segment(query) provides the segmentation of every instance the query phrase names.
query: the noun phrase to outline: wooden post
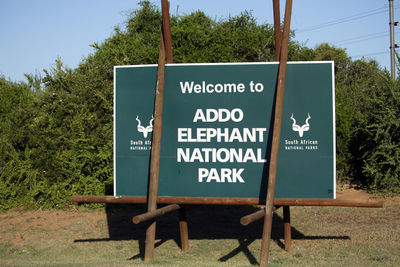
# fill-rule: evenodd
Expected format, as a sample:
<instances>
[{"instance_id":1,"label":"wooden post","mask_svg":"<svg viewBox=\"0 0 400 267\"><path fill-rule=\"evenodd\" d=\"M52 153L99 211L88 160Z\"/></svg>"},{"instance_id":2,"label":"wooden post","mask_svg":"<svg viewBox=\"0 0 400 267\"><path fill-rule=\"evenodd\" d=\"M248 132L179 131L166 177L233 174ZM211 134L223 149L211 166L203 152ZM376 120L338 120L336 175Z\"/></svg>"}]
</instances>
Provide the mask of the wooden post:
<instances>
[{"instance_id":1,"label":"wooden post","mask_svg":"<svg viewBox=\"0 0 400 267\"><path fill-rule=\"evenodd\" d=\"M280 61L281 41L281 34L280 19L280 15L279 0L273 0L274 23L275 47L276 51L275 50L275 55L276 61ZM288 252L292 251L291 250L291 234L290 213L290 206L283 206L283 212L284 230L285 250Z\"/></svg>"},{"instance_id":2,"label":"wooden post","mask_svg":"<svg viewBox=\"0 0 400 267\"><path fill-rule=\"evenodd\" d=\"M279 4L280 0L273 0L273 7L274 21L274 25L275 45L275 57L276 61L279 61L280 57L281 45L281 36L280 17L280 9Z\"/></svg>"},{"instance_id":3,"label":"wooden post","mask_svg":"<svg viewBox=\"0 0 400 267\"><path fill-rule=\"evenodd\" d=\"M162 21L164 37L165 42L166 60L167 63L173 63L173 58L172 41L170 25L169 5L169 1L165 0L161 0L162 14ZM181 248L184 252L189 249L189 243L188 230L186 210L186 206L182 206L179 210L179 226L180 230Z\"/></svg>"},{"instance_id":4,"label":"wooden post","mask_svg":"<svg viewBox=\"0 0 400 267\"><path fill-rule=\"evenodd\" d=\"M290 213L290 206L283 206L283 212L284 230L285 249L288 252L292 251L291 250L291 242L292 244L291 236L291 232Z\"/></svg>"},{"instance_id":5,"label":"wooden post","mask_svg":"<svg viewBox=\"0 0 400 267\"><path fill-rule=\"evenodd\" d=\"M287 61L290 27L292 4L292 0L287 0L286 3L284 23L283 38L281 48L279 69L276 94L274 123L273 128L273 136L271 152L267 194L266 199L266 210L263 229L260 262L260 266L267 266L268 262L272 223L272 211L275 194L276 176L280 137L282 116L284 91Z\"/></svg>"},{"instance_id":6,"label":"wooden post","mask_svg":"<svg viewBox=\"0 0 400 267\"><path fill-rule=\"evenodd\" d=\"M172 39L171 34L170 24L169 7L169 1L167 0L161 0L162 14L162 29L164 36L164 40L166 55L166 62L169 63L173 63Z\"/></svg>"},{"instance_id":7,"label":"wooden post","mask_svg":"<svg viewBox=\"0 0 400 267\"><path fill-rule=\"evenodd\" d=\"M182 251L187 251L189 248L188 226L187 221L186 208L185 206L181 206L181 209L179 209L179 225L180 229L181 247Z\"/></svg>"},{"instance_id":8,"label":"wooden post","mask_svg":"<svg viewBox=\"0 0 400 267\"><path fill-rule=\"evenodd\" d=\"M166 27L163 26L160 38L160 43L158 63L157 78L154 109L154 121L151 150L150 169L149 190L147 202L149 212L153 211L157 209L157 200L158 186L159 168L161 144L162 115L163 105L163 99L164 79L166 59L166 53L164 37L164 32ZM154 218L146 231L145 252L144 262L152 262L154 257L154 249L156 230L156 221ZM163 14L164 14L165 5L164 0L162 0ZM165 20L163 15L163 22Z\"/></svg>"},{"instance_id":9,"label":"wooden post","mask_svg":"<svg viewBox=\"0 0 400 267\"><path fill-rule=\"evenodd\" d=\"M170 26L169 9L169 2L166 0L161 0L162 12L162 30L160 40L160 46L158 64L157 80L154 109L154 120L150 168L149 190L148 201L148 213L157 209L157 200L158 184L159 168L161 144L162 114L165 65L167 63L173 63L172 42ZM145 262L152 262L154 257L154 248L156 229L156 222L153 218L153 220L146 232L145 257ZM188 250L188 233L185 209L183 208L180 212L180 224L179 222L181 236L182 250Z\"/></svg>"},{"instance_id":10,"label":"wooden post","mask_svg":"<svg viewBox=\"0 0 400 267\"><path fill-rule=\"evenodd\" d=\"M160 42L160 46L158 64L157 78L154 109L154 121L152 141L151 152L150 170L149 187L148 199L147 200L149 212L155 210L157 207L158 179L159 173L159 167L161 143L162 110L163 106L163 91L164 87L165 61L165 50L163 34L161 32ZM156 222L154 218L152 222L146 231L145 254L144 262L152 262L154 257L154 249L156 229Z\"/></svg>"}]
</instances>

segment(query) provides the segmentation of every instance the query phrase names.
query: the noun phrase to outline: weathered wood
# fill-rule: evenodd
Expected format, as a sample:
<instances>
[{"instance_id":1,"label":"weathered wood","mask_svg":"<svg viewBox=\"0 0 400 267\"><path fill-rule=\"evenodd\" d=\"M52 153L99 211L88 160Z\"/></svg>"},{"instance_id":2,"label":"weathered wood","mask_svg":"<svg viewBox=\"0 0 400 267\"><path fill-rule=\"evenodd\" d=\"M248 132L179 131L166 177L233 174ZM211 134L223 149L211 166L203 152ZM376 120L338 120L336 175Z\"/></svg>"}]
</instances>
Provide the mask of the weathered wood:
<instances>
[{"instance_id":1,"label":"weathered wood","mask_svg":"<svg viewBox=\"0 0 400 267\"><path fill-rule=\"evenodd\" d=\"M278 61L279 61L280 57L281 45L281 36L280 17L280 9L279 4L280 0L273 0L273 6L274 22L274 26L275 46L275 60Z\"/></svg>"},{"instance_id":2,"label":"weathered wood","mask_svg":"<svg viewBox=\"0 0 400 267\"><path fill-rule=\"evenodd\" d=\"M251 223L260 219L264 218L265 216L265 210L264 208L260 209L260 210L246 216L244 216L240 219L240 223L244 226L246 226Z\"/></svg>"},{"instance_id":3,"label":"weathered wood","mask_svg":"<svg viewBox=\"0 0 400 267\"><path fill-rule=\"evenodd\" d=\"M261 250L260 257L260 266L267 266L268 262L271 232L272 226L272 209L275 195L275 191L277 168L279 148L282 116L286 73L289 38L292 6L292 0L286 0L286 7L285 11L283 35L281 46L278 77L276 93L274 118L272 144L270 156L270 160L268 182L268 186L266 200L265 216L263 229ZM274 5L276 5L274 0Z\"/></svg>"},{"instance_id":4,"label":"weathered wood","mask_svg":"<svg viewBox=\"0 0 400 267\"><path fill-rule=\"evenodd\" d=\"M185 206L181 206L181 209L179 209L179 226L180 230L181 246L182 251L187 251L189 248L189 242L188 227L186 211L186 207Z\"/></svg>"},{"instance_id":5,"label":"weathered wood","mask_svg":"<svg viewBox=\"0 0 400 267\"><path fill-rule=\"evenodd\" d=\"M169 63L173 63L173 58L172 41L170 25L169 5L169 1L165 0L161 0L162 14L162 29L164 37L164 41L166 56L166 62Z\"/></svg>"},{"instance_id":6,"label":"weathered wood","mask_svg":"<svg viewBox=\"0 0 400 267\"><path fill-rule=\"evenodd\" d=\"M136 216L132 218L133 223L138 224L149 220L173 211L180 209L180 206L176 204L170 204L170 205L147 212Z\"/></svg>"},{"instance_id":7,"label":"weathered wood","mask_svg":"<svg viewBox=\"0 0 400 267\"><path fill-rule=\"evenodd\" d=\"M288 252L290 252L292 247L291 230L290 215L290 206L283 206L283 216L284 230L285 250Z\"/></svg>"},{"instance_id":8,"label":"weathered wood","mask_svg":"<svg viewBox=\"0 0 400 267\"><path fill-rule=\"evenodd\" d=\"M285 206L325 206L348 207L358 207L383 208L383 201L379 200L354 200L332 199L306 199L308 198L301 199L281 198L279 199L275 199L274 203L278 205Z\"/></svg>"},{"instance_id":9,"label":"weathered wood","mask_svg":"<svg viewBox=\"0 0 400 267\"><path fill-rule=\"evenodd\" d=\"M173 63L173 54L172 39L170 26L169 1L165 0L161 0L162 10L162 22L164 38L165 47L166 55L166 63ZM179 212L179 224L181 243L181 248L184 252L189 249L188 228L186 212L186 208L182 206Z\"/></svg>"},{"instance_id":10,"label":"weathered wood","mask_svg":"<svg viewBox=\"0 0 400 267\"><path fill-rule=\"evenodd\" d=\"M154 220L148 227L146 230L145 249L145 254L144 261L147 262L152 262L154 257L155 236L156 232L156 221Z\"/></svg>"},{"instance_id":11,"label":"weathered wood","mask_svg":"<svg viewBox=\"0 0 400 267\"><path fill-rule=\"evenodd\" d=\"M357 200L325 199L304 198L300 199L286 198L274 198L274 206L319 206L342 207L353 207L376 208L383 208L383 201L379 200ZM265 199L247 198L228 198L206 197L167 197L157 196L157 203L162 204L177 204L200 205L265 205ZM132 204L146 204L146 197L132 196L73 196L71 201L82 203L109 203Z\"/></svg>"},{"instance_id":12,"label":"weathered wood","mask_svg":"<svg viewBox=\"0 0 400 267\"><path fill-rule=\"evenodd\" d=\"M164 43L163 34L161 32L159 57L158 62L157 81L156 86L154 110L154 121L151 150L149 186L148 197L147 203L149 212L155 210L157 207L158 181L161 143L162 115L163 103L164 76L165 72L165 48ZM154 249L156 229L156 221L154 220L149 226L146 231L145 253L144 262L152 262L154 257Z\"/></svg>"},{"instance_id":13,"label":"weathered wood","mask_svg":"<svg viewBox=\"0 0 400 267\"><path fill-rule=\"evenodd\" d=\"M265 214L265 208L260 209L260 210L246 216L244 216L240 219L240 223L244 226L248 226L247 225L256 221L260 219L264 218ZM280 207L278 206L274 206L273 209L273 211L275 211Z\"/></svg>"}]
</instances>

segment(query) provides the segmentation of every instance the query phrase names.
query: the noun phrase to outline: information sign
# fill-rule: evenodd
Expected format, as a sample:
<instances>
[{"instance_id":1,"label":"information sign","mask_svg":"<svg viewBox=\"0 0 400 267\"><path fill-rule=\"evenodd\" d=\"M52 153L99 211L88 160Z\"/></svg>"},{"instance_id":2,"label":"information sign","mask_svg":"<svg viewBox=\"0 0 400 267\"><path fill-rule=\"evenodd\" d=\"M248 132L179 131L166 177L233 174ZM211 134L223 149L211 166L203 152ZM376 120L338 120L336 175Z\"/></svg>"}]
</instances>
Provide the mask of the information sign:
<instances>
[{"instance_id":1,"label":"information sign","mask_svg":"<svg viewBox=\"0 0 400 267\"><path fill-rule=\"evenodd\" d=\"M276 87L278 63L226 63L222 64L166 64L165 78L158 196L189 197L265 198L272 136L272 126L274 95ZM276 198L335 198L335 126L333 62L289 62L287 68L276 189ZM134 66L116 66L114 73L114 195L119 196L147 196L153 121L152 117L157 70L157 65L138 65Z\"/></svg>"}]
</instances>

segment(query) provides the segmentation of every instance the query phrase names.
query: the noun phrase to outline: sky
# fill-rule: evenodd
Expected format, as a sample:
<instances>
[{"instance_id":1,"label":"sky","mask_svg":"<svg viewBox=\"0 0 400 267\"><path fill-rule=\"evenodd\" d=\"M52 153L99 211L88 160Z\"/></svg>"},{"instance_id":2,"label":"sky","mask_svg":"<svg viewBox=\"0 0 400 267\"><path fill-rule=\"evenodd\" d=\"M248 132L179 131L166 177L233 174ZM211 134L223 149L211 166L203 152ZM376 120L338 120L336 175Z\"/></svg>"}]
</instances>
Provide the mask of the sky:
<instances>
[{"instance_id":1,"label":"sky","mask_svg":"<svg viewBox=\"0 0 400 267\"><path fill-rule=\"evenodd\" d=\"M60 58L64 64L71 68L75 68L88 55L95 51L89 46L95 42L100 43L112 35L115 26L123 27L129 12L139 8L137 0L4 0L0 0L0 74L10 81L26 81L24 74L43 74L43 69L48 69L54 66L56 58ZM353 60L361 58L374 59L384 68L390 69L389 13L388 8L388 0L338 0L334 1L322 0L293 0L293 5L291 29L295 31L295 40L309 47L314 48L319 44L326 42L337 47L345 48L348 54ZM186 0L170 0L170 15L183 15L200 10L213 19L221 20L238 15L245 10L251 11L259 24L269 23L273 24L272 0L204 0L200 1ZM400 9L400 2L394 0L395 9L394 14L395 21L399 19ZM283 20L285 0L281 0L281 17ZM150 1L160 7L160 1ZM396 29L396 35L400 37L400 29Z\"/></svg>"}]
</instances>

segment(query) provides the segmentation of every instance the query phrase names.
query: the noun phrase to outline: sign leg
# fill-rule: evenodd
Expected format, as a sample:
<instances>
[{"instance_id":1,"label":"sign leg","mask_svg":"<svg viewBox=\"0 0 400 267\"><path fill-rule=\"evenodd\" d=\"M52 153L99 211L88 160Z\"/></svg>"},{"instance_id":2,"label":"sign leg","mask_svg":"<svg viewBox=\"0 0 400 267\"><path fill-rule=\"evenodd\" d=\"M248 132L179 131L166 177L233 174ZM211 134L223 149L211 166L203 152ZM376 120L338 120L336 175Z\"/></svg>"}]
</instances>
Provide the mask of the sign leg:
<instances>
[{"instance_id":1,"label":"sign leg","mask_svg":"<svg viewBox=\"0 0 400 267\"><path fill-rule=\"evenodd\" d=\"M292 247L291 233L290 214L290 206L283 206L283 211L284 229L284 234L285 246L285 250L288 252L290 252Z\"/></svg>"},{"instance_id":2,"label":"sign leg","mask_svg":"<svg viewBox=\"0 0 400 267\"><path fill-rule=\"evenodd\" d=\"M145 250L145 254L144 261L147 262L152 262L154 257L155 236L156 232L156 223L155 218L153 221L147 229L146 232Z\"/></svg>"},{"instance_id":3,"label":"sign leg","mask_svg":"<svg viewBox=\"0 0 400 267\"><path fill-rule=\"evenodd\" d=\"M158 177L159 179L159 164L160 160L161 140L162 118L163 102L164 79L165 71L165 49L163 35L161 32L160 41L160 45L158 65L154 110L154 122L152 139L151 154L149 174L149 182L148 199L147 203L149 212L157 209ZM145 257L145 262L151 262L153 259L156 228L156 222L154 219L152 223L148 228L146 232Z\"/></svg>"},{"instance_id":4,"label":"sign leg","mask_svg":"<svg viewBox=\"0 0 400 267\"><path fill-rule=\"evenodd\" d=\"M180 231L181 247L182 251L187 251L189 248L189 244L188 229L187 220L186 207L184 206L183 205L179 211L179 225Z\"/></svg>"}]
</instances>

